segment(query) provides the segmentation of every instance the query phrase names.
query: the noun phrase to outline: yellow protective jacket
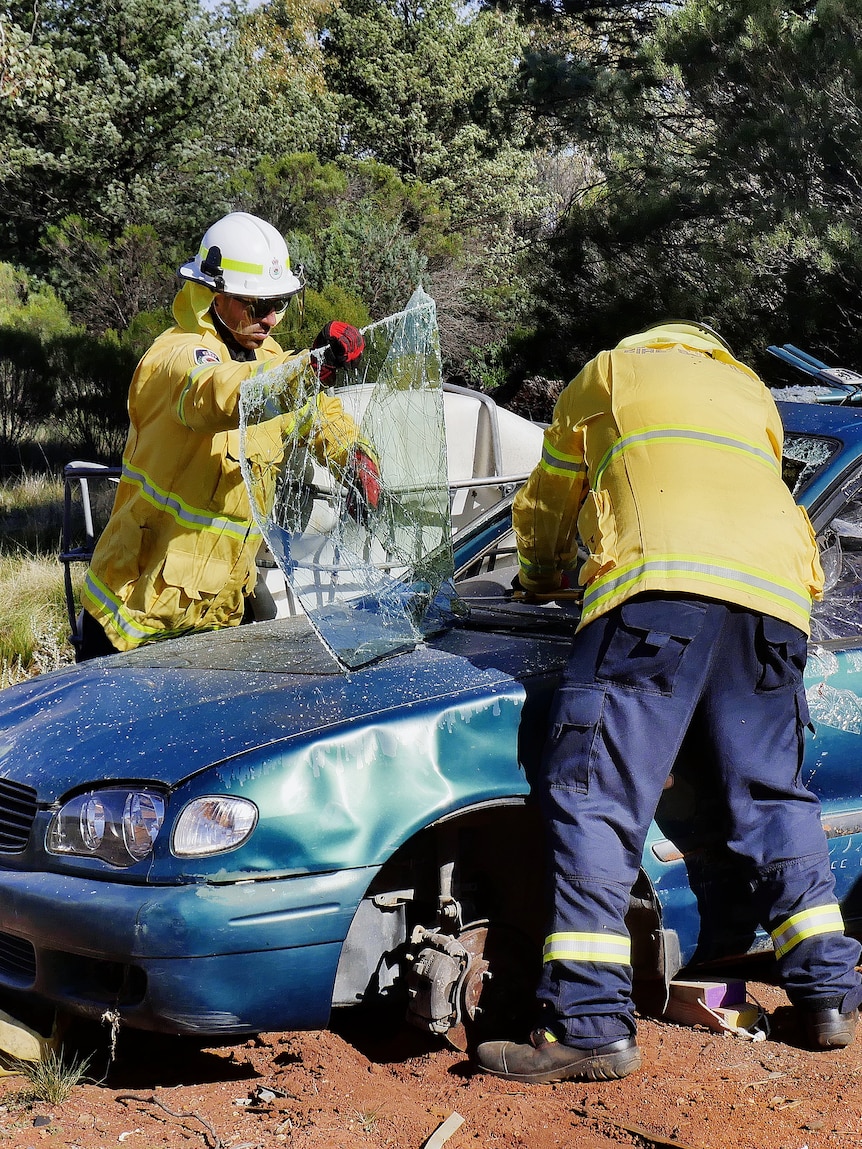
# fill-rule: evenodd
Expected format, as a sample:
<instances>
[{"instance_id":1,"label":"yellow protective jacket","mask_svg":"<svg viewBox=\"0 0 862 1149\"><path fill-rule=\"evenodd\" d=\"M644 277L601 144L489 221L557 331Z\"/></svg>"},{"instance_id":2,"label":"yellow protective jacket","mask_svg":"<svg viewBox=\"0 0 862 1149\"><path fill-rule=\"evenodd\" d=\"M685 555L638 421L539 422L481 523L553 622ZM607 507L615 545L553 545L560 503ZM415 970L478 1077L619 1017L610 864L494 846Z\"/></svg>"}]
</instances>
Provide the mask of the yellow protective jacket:
<instances>
[{"instance_id":1,"label":"yellow protective jacket","mask_svg":"<svg viewBox=\"0 0 862 1149\"><path fill-rule=\"evenodd\" d=\"M585 587L581 627L634 595L649 591L692 594L717 599L780 618L808 633L811 598L821 596L823 577L811 524L781 479L783 430L775 402L759 378L715 341L664 326L622 341L614 350L596 356L563 391L546 434L541 461L515 499L513 517L517 539L521 582L527 590L548 591L559 588L562 573L576 567L578 535L589 553L577 580Z\"/></svg>"},{"instance_id":2,"label":"yellow protective jacket","mask_svg":"<svg viewBox=\"0 0 862 1149\"><path fill-rule=\"evenodd\" d=\"M290 362L297 380L310 369L308 352L284 352L272 338L255 351L256 361L234 362L207 313L214 296L206 287L186 282L173 301L175 325L160 335L138 364L129 392L130 429L123 457L121 477L110 520L95 549L82 594L84 608L101 624L114 646L123 651L143 642L196 629L210 629L238 624L242 620L245 593L252 591L256 577L255 558L262 539L253 519L240 464L239 395L242 380ZM282 457L283 419L308 421L310 442L318 461L342 473L359 430L337 400L322 393L302 410L247 428L246 447L249 463L266 482L273 480Z\"/></svg>"}]
</instances>

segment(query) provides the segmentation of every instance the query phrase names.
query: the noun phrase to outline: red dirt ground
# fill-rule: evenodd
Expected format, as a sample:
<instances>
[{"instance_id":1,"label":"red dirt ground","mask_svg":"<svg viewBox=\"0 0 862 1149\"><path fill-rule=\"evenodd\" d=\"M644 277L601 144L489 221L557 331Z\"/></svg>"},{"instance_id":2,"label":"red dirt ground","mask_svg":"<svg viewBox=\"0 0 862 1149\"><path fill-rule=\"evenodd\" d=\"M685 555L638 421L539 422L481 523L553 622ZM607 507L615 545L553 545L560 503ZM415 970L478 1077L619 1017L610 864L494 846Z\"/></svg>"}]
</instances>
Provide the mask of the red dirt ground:
<instances>
[{"instance_id":1,"label":"red dirt ground","mask_svg":"<svg viewBox=\"0 0 862 1149\"><path fill-rule=\"evenodd\" d=\"M269 1033L233 1046L202 1050L183 1041L127 1032L121 1035L114 1060L102 1083L77 1086L63 1107L21 1105L16 1095L23 1085L19 1077L0 1078L0 1147L86 1149L119 1144L134 1149L257 1149L280 1146L290 1149L421 1149L453 1113L464 1120L457 1129L447 1126L430 1145L456 1149L478 1146L585 1149L631 1146L691 1149L822 1149L862 1145L862 1041L847 1050L815 1054L798 1048L794 1017L782 992L772 985L748 980L748 996L771 1014L771 1036L762 1043L647 1019L639 1023L644 1069L621 1082L522 1086L476 1073L466 1056L408 1028L388 1036L359 1029L354 1020L339 1023L339 1032Z\"/></svg>"}]
</instances>

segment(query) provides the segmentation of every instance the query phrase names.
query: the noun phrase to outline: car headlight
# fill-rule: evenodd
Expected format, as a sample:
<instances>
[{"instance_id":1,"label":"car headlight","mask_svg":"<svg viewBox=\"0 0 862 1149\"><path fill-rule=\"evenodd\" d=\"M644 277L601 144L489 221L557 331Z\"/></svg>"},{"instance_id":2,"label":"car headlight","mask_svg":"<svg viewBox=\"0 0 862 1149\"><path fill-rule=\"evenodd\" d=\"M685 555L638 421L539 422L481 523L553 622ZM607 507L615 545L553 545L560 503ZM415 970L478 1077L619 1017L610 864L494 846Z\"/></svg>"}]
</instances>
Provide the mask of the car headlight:
<instances>
[{"instance_id":1,"label":"car headlight","mask_svg":"<svg viewBox=\"0 0 862 1149\"><path fill-rule=\"evenodd\" d=\"M254 829L258 819L258 810L254 803L246 799L228 796L207 796L194 799L185 806L177 819L173 834L172 851L177 857L197 857L220 853L234 849L245 841Z\"/></svg>"},{"instance_id":2,"label":"car headlight","mask_svg":"<svg viewBox=\"0 0 862 1149\"><path fill-rule=\"evenodd\" d=\"M139 862L150 854L164 820L165 804L163 796L155 791L120 788L94 791L77 796L66 803L53 817L48 832L46 846L49 853L99 858L113 866L127 867Z\"/></svg>"}]
</instances>

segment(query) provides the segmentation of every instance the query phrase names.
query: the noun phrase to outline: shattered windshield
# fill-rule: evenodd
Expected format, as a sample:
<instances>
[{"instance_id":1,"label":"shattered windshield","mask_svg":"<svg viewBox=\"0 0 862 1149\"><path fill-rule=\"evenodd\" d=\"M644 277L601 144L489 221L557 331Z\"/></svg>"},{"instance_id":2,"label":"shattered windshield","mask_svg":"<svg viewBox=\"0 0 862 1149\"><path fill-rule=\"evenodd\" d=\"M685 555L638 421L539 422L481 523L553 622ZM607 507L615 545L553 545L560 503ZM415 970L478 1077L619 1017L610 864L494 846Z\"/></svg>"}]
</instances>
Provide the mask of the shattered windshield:
<instances>
[{"instance_id":1,"label":"shattered windshield","mask_svg":"<svg viewBox=\"0 0 862 1149\"><path fill-rule=\"evenodd\" d=\"M834 439L806 434L796 434L788 432L785 436L782 463L782 475L786 484L797 499L806 486L840 448L840 443Z\"/></svg>"},{"instance_id":2,"label":"shattered windshield","mask_svg":"<svg viewBox=\"0 0 862 1149\"><path fill-rule=\"evenodd\" d=\"M339 372L339 387L323 389L314 371L290 364L246 380L241 391L241 462L257 524L286 581L326 646L346 668L358 667L394 651L412 647L464 610L453 588L454 571L439 344L434 301L419 287L402 312L363 329L366 347L358 368ZM356 424L369 454L377 460L383 487L376 508L363 503L351 478L349 433ZM276 441L261 443L261 431L273 393L288 387L292 402L282 418L264 424Z\"/></svg>"}]
</instances>

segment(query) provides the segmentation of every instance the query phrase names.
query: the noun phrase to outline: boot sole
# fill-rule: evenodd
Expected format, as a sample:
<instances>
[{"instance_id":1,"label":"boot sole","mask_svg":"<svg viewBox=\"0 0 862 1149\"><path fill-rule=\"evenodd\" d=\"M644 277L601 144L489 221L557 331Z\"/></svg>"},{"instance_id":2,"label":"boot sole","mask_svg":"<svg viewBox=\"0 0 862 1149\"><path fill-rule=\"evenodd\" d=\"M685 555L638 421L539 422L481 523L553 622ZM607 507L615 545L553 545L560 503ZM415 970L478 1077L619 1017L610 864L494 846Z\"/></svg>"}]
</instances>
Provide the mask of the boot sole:
<instances>
[{"instance_id":1,"label":"boot sole","mask_svg":"<svg viewBox=\"0 0 862 1149\"><path fill-rule=\"evenodd\" d=\"M855 1035L854 1030L843 1030L834 1032L812 1033L808 1034L809 1047L815 1050L824 1051L845 1048L853 1044Z\"/></svg>"},{"instance_id":2,"label":"boot sole","mask_svg":"<svg viewBox=\"0 0 862 1149\"><path fill-rule=\"evenodd\" d=\"M570 1066L562 1066L540 1073L519 1074L481 1067L486 1072L505 1079L528 1083L545 1084L573 1080L604 1081L618 1080L639 1069L642 1063L641 1051L636 1047L630 1050L608 1054L600 1054L579 1060Z\"/></svg>"},{"instance_id":3,"label":"boot sole","mask_svg":"<svg viewBox=\"0 0 862 1149\"><path fill-rule=\"evenodd\" d=\"M839 1015L834 1011L829 1011L831 1015L818 1020L817 1015L801 1014L800 1025L803 1042L807 1048L816 1051L826 1051L846 1048L854 1043L857 1027L858 1011L854 1010L846 1014Z\"/></svg>"},{"instance_id":4,"label":"boot sole","mask_svg":"<svg viewBox=\"0 0 862 1149\"><path fill-rule=\"evenodd\" d=\"M842 1026L834 1023L818 1025L814 1023L803 1027L803 1035L809 1049L816 1051L826 1051L845 1048L853 1044L857 1027L855 1018Z\"/></svg>"}]
</instances>

